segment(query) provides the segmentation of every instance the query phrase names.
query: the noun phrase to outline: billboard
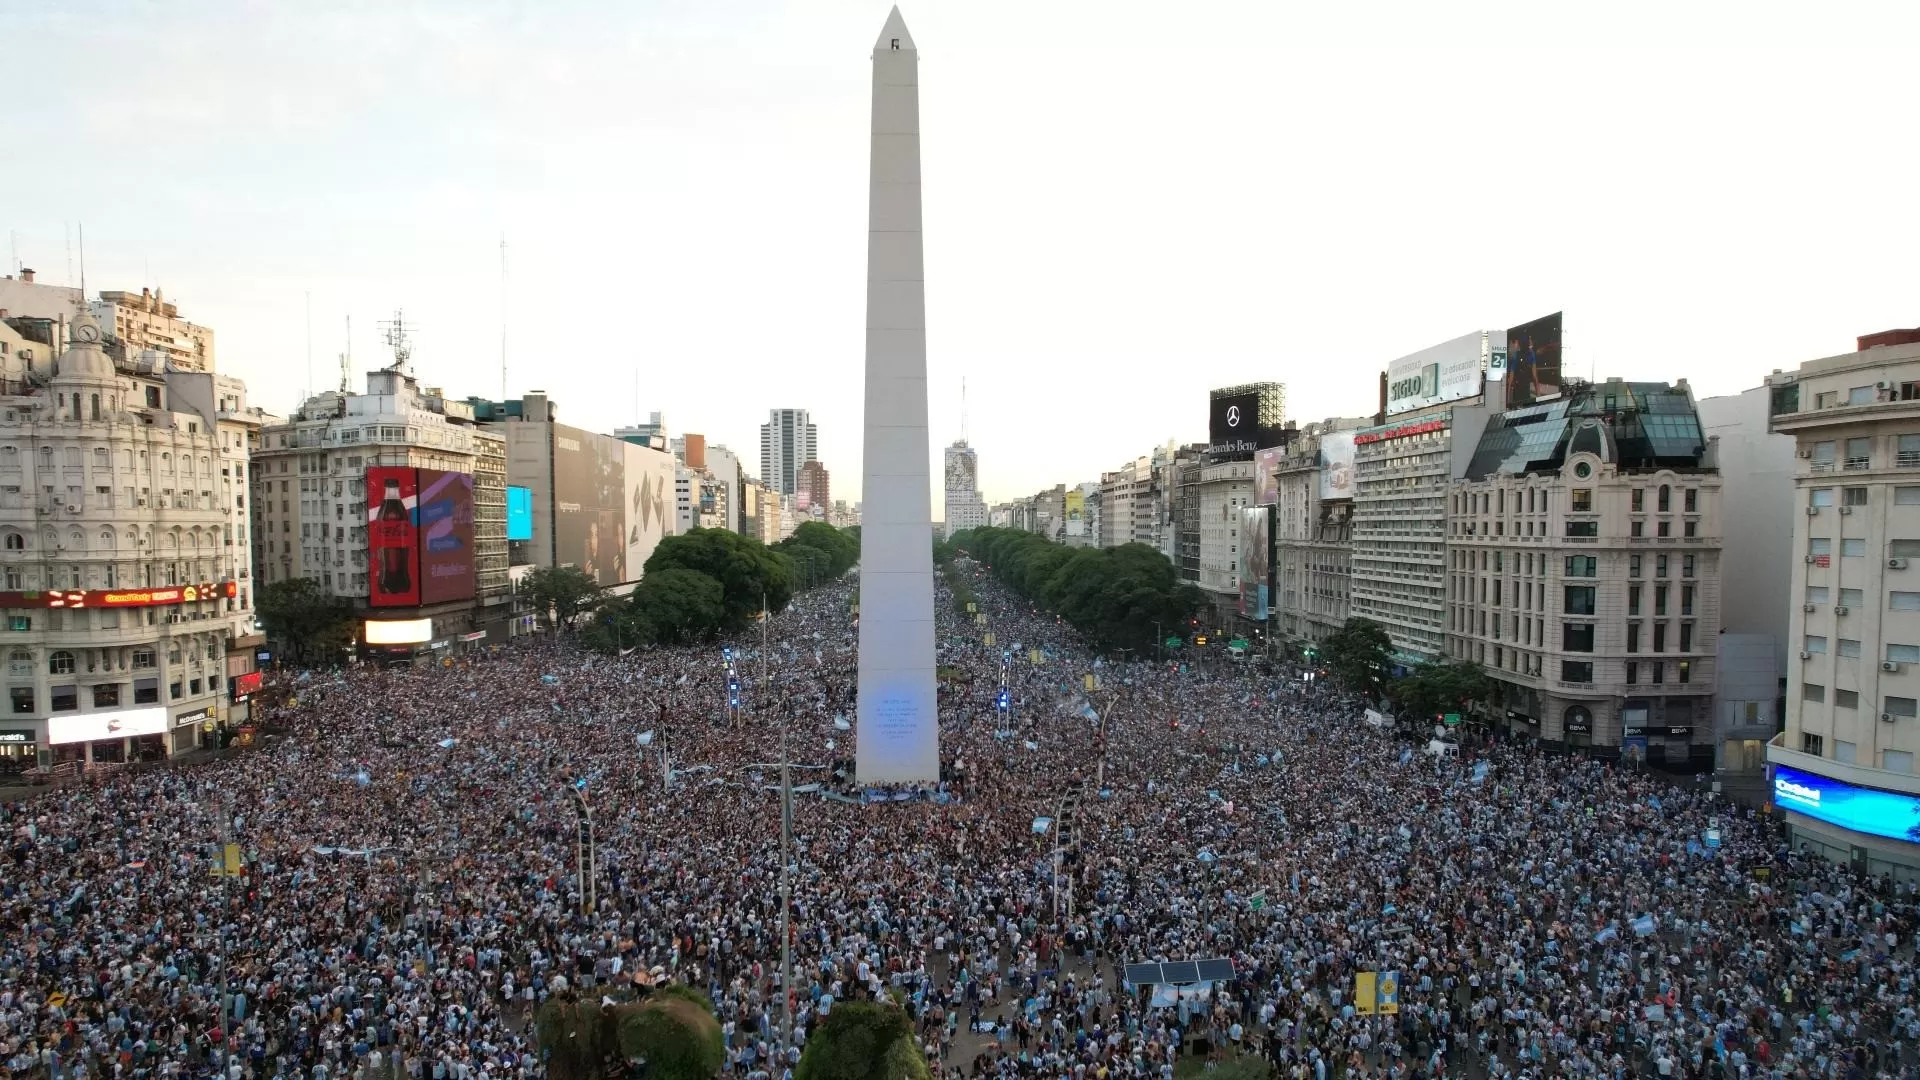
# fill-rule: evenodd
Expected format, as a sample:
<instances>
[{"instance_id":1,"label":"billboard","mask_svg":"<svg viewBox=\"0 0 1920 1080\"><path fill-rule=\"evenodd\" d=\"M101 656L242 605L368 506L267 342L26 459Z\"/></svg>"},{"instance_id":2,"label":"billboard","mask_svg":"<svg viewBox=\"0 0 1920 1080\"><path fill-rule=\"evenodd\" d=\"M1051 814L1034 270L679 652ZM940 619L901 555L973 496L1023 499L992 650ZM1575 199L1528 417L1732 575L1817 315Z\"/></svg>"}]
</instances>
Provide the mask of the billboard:
<instances>
[{"instance_id":1,"label":"billboard","mask_svg":"<svg viewBox=\"0 0 1920 1080\"><path fill-rule=\"evenodd\" d=\"M152 735L164 735L168 729L167 711L163 706L142 709L61 715L48 720L48 742L55 745Z\"/></svg>"},{"instance_id":2,"label":"billboard","mask_svg":"<svg viewBox=\"0 0 1920 1080\"><path fill-rule=\"evenodd\" d=\"M1064 498L1064 513L1066 524L1065 535L1072 536L1085 535L1085 494L1077 489L1066 491Z\"/></svg>"},{"instance_id":3,"label":"billboard","mask_svg":"<svg viewBox=\"0 0 1920 1080\"><path fill-rule=\"evenodd\" d=\"M1387 370L1388 392L1387 415L1393 415L1481 394L1487 334L1477 331L1392 361Z\"/></svg>"},{"instance_id":4,"label":"billboard","mask_svg":"<svg viewBox=\"0 0 1920 1080\"><path fill-rule=\"evenodd\" d=\"M977 457L971 449L960 447L949 447L945 453L945 491L971 493L977 490Z\"/></svg>"},{"instance_id":5,"label":"billboard","mask_svg":"<svg viewBox=\"0 0 1920 1080\"><path fill-rule=\"evenodd\" d=\"M578 568L606 587L633 579L626 565L627 549L625 471L625 448L632 444L558 424L553 427L553 458L555 563Z\"/></svg>"},{"instance_id":6,"label":"billboard","mask_svg":"<svg viewBox=\"0 0 1920 1080\"><path fill-rule=\"evenodd\" d=\"M393 645L426 643L432 638L432 622L430 618L408 620L369 620L365 622L363 640L370 645Z\"/></svg>"},{"instance_id":7,"label":"billboard","mask_svg":"<svg viewBox=\"0 0 1920 1080\"><path fill-rule=\"evenodd\" d=\"M626 580L640 578L646 562L662 539L674 533L677 510L676 477L678 463L672 455L655 449L622 442L624 484L627 492L625 499L625 554Z\"/></svg>"},{"instance_id":8,"label":"billboard","mask_svg":"<svg viewBox=\"0 0 1920 1080\"><path fill-rule=\"evenodd\" d=\"M1209 452L1215 454L1240 453L1250 454L1258 448L1261 431L1259 417L1260 395L1256 390L1241 393L1210 397L1209 434Z\"/></svg>"},{"instance_id":9,"label":"billboard","mask_svg":"<svg viewBox=\"0 0 1920 1080\"><path fill-rule=\"evenodd\" d=\"M1511 410L1559 394L1562 384L1562 311L1508 329L1505 364L1507 390L1505 406Z\"/></svg>"},{"instance_id":10,"label":"billboard","mask_svg":"<svg viewBox=\"0 0 1920 1080\"><path fill-rule=\"evenodd\" d=\"M475 586L473 481L469 474L423 469L417 471L417 510L421 603L426 604L472 599Z\"/></svg>"},{"instance_id":11,"label":"billboard","mask_svg":"<svg viewBox=\"0 0 1920 1080\"><path fill-rule=\"evenodd\" d=\"M1352 498L1355 466L1355 431L1328 432L1320 436L1319 465L1319 496L1322 501Z\"/></svg>"},{"instance_id":12,"label":"billboard","mask_svg":"<svg viewBox=\"0 0 1920 1080\"><path fill-rule=\"evenodd\" d=\"M1777 807L1860 833L1911 842L1920 838L1920 797L1861 786L1782 765L1773 767L1772 795Z\"/></svg>"},{"instance_id":13,"label":"billboard","mask_svg":"<svg viewBox=\"0 0 1920 1080\"><path fill-rule=\"evenodd\" d=\"M1253 501L1255 505L1271 505L1277 503L1277 470L1286 451L1281 447L1260 449L1255 453L1254 488Z\"/></svg>"},{"instance_id":14,"label":"billboard","mask_svg":"<svg viewBox=\"0 0 1920 1080\"><path fill-rule=\"evenodd\" d=\"M506 538L510 541L529 541L533 539L533 502L531 490L525 487L509 486L507 491L506 514Z\"/></svg>"},{"instance_id":15,"label":"billboard","mask_svg":"<svg viewBox=\"0 0 1920 1080\"><path fill-rule=\"evenodd\" d=\"M0 592L0 609L29 608L70 609L163 606L236 597L237 582L229 582L151 588L90 590L37 590Z\"/></svg>"},{"instance_id":16,"label":"billboard","mask_svg":"<svg viewBox=\"0 0 1920 1080\"><path fill-rule=\"evenodd\" d=\"M1240 597L1240 613L1249 619L1266 620L1268 616L1271 562L1271 543L1268 508L1263 506L1247 506L1241 508L1238 562Z\"/></svg>"},{"instance_id":17,"label":"billboard","mask_svg":"<svg viewBox=\"0 0 1920 1080\"><path fill-rule=\"evenodd\" d=\"M421 602L417 517L417 479L415 469L408 467L375 466L367 469L365 482L369 549L369 607L418 606Z\"/></svg>"}]
</instances>

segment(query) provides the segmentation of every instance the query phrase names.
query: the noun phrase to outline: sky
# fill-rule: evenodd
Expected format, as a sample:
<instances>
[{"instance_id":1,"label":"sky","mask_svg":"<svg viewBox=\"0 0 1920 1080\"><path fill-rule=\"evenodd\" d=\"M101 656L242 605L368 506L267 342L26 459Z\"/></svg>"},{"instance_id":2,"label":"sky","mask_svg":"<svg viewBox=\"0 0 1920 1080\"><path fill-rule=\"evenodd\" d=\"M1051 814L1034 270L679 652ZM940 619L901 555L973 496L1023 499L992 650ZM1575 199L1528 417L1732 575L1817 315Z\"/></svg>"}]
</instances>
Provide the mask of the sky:
<instances>
[{"instance_id":1,"label":"sky","mask_svg":"<svg viewBox=\"0 0 1920 1080\"><path fill-rule=\"evenodd\" d=\"M1286 383L1292 420L1371 413L1379 373L1392 359L1477 329L1499 329L1563 309L1568 374L1690 380L1698 397L1748 389L1771 370L1850 350L1855 335L1920 323L1920 157L1908 47L1920 25L1920 5L1768 2L1173 4L1112 0L915 0L902 9L920 52L932 461L965 427L990 502L1093 479L1166 441L1203 441L1209 388L1268 379ZM10 153L0 176L0 256L61 284L79 276L70 239L83 224L89 289L160 287L186 318L215 328L219 370L247 379L253 403L286 414L307 390L337 386L350 317L353 384L386 361L376 324L403 308L421 381L457 396L501 396L503 327L507 395L545 389L568 424L605 431L663 410L670 428L727 444L757 471L759 425L776 406L811 409L836 498L859 497L870 54L887 12L885 1L645 0L635 3L347 0L320 5L202 0L0 0L10 88L0 119Z\"/></svg>"}]
</instances>

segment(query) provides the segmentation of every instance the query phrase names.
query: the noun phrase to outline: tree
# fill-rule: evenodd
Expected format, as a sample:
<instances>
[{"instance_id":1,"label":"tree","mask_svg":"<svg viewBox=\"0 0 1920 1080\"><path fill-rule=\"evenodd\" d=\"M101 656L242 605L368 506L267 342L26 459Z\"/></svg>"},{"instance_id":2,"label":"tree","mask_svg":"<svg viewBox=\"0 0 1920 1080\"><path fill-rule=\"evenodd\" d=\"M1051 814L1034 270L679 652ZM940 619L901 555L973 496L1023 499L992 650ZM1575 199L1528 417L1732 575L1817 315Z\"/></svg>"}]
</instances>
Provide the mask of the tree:
<instances>
[{"instance_id":1,"label":"tree","mask_svg":"<svg viewBox=\"0 0 1920 1080\"><path fill-rule=\"evenodd\" d=\"M645 564L645 577L666 569L684 569L704 574L720 583L723 593L723 615L720 625L721 632L732 633L742 631L765 606L776 613L788 604L793 590L791 563L752 538L722 529L696 528L687 533L663 538Z\"/></svg>"},{"instance_id":2,"label":"tree","mask_svg":"<svg viewBox=\"0 0 1920 1080\"><path fill-rule=\"evenodd\" d=\"M725 616L724 591L718 581L704 574L680 568L668 568L646 574L623 604L637 628L641 640L670 645L689 644L709 640L718 633Z\"/></svg>"},{"instance_id":3,"label":"tree","mask_svg":"<svg viewBox=\"0 0 1920 1080\"><path fill-rule=\"evenodd\" d=\"M788 560L795 586L802 589L811 589L832 579L831 565L833 556L817 548L804 545L787 546L783 544L774 546L775 553Z\"/></svg>"},{"instance_id":4,"label":"tree","mask_svg":"<svg viewBox=\"0 0 1920 1080\"><path fill-rule=\"evenodd\" d=\"M637 1006L616 1006L617 1046L626 1059L645 1062L648 1080L711 1080L725 1064L726 1054L721 1028L708 997L682 984L670 984L656 988L646 1000Z\"/></svg>"},{"instance_id":5,"label":"tree","mask_svg":"<svg viewBox=\"0 0 1920 1080\"><path fill-rule=\"evenodd\" d=\"M844 575L859 559L859 543L855 535L822 522L810 521L799 525L794 534L786 543L812 547L830 555L830 572L833 577Z\"/></svg>"},{"instance_id":6,"label":"tree","mask_svg":"<svg viewBox=\"0 0 1920 1080\"><path fill-rule=\"evenodd\" d=\"M255 596L256 613L269 636L291 650L297 662L304 663L320 660L345 648L353 639L354 613L350 599L326 595L316 579L303 577L273 582L260 587Z\"/></svg>"},{"instance_id":7,"label":"tree","mask_svg":"<svg viewBox=\"0 0 1920 1080\"><path fill-rule=\"evenodd\" d=\"M1321 657L1332 674L1348 688L1377 699L1381 692L1390 666L1392 645L1385 628L1371 620L1356 616L1348 619L1341 629L1328 636L1320 647Z\"/></svg>"},{"instance_id":8,"label":"tree","mask_svg":"<svg viewBox=\"0 0 1920 1080\"><path fill-rule=\"evenodd\" d=\"M901 1076L925 1079L931 1075L924 1057L913 1042L912 1027L903 1009L891 1002L838 1001L816 1031L810 1034L795 1073L795 1080L898 1080Z\"/></svg>"},{"instance_id":9,"label":"tree","mask_svg":"<svg viewBox=\"0 0 1920 1080\"><path fill-rule=\"evenodd\" d=\"M1423 665L1408 675L1388 685L1388 694L1403 710L1423 720L1450 712L1463 712L1472 701L1485 699L1491 691L1491 682L1479 666L1470 662L1442 662Z\"/></svg>"},{"instance_id":10,"label":"tree","mask_svg":"<svg viewBox=\"0 0 1920 1080\"><path fill-rule=\"evenodd\" d=\"M1066 547L1024 530L984 527L957 532L950 547L983 562L994 575L1016 592L1077 628L1097 651L1147 651L1155 644L1158 631L1183 625L1206 601L1197 588L1181 581L1172 563L1153 547L1135 543L1104 549Z\"/></svg>"},{"instance_id":11,"label":"tree","mask_svg":"<svg viewBox=\"0 0 1920 1080\"><path fill-rule=\"evenodd\" d=\"M547 1055L546 1065L548 1076L555 1080L601 1080L606 1056L615 1051L614 1032L597 995L583 999L569 990L555 993L542 1002L535 1013L535 1038Z\"/></svg>"},{"instance_id":12,"label":"tree","mask_svg":"<svg viewBox=\"0 0 1920 1080\"><path fill-rule=\"evenodd\" d=\"M536 613L551 620L554 626L568 626L579 613L591 609L603 601L604 595L596 580L578 568L567 566L534 569L527 577L523 589Z\"/></svg>"}]
</instances>

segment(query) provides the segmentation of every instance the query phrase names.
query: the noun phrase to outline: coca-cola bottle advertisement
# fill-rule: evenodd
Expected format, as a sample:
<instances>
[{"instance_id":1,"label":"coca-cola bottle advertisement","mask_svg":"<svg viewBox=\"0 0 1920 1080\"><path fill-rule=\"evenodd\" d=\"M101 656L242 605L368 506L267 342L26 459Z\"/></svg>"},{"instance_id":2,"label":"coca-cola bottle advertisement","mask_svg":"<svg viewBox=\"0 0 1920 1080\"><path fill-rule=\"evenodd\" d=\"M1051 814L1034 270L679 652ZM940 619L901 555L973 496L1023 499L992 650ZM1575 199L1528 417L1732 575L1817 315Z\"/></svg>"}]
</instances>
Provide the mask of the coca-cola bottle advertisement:
<instances>
[{"instance_id":1,"label":"coca-cola bottle advertisement","mask_svg":"<svg viewBox=\"0 0 1920 1080\"><path fill-rule=\"evenodd\" d=\"M366 488L368 499L368 532L370 557L369 606L419 606L420 598L417 511L418 494L415 469L399 467L373 467L367 471Z\"/></svg>"}]
</instances>

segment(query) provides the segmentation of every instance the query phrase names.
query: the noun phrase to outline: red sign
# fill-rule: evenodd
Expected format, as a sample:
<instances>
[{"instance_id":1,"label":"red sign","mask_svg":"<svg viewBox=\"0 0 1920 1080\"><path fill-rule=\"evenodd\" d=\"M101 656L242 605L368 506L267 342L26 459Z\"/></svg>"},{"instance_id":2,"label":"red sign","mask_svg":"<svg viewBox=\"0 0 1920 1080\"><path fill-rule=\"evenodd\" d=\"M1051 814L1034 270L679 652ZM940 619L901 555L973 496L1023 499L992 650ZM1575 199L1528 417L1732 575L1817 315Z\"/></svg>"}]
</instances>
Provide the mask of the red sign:
<instances>
[{"instance_id":1,"label":"red sign","mask_svg":"<svg viewBox=\"0 0 1920 1080\"><path fill-rule=\"evenodd\" d=\"M1828 555L1818 555L1813 557L1813 562L1815 566L1823 568L1830 568L1831 564L1831 557Z\"/></svg>"},{"instance_id":2,"label":"red sign","mask_svg":"<svg viewBox=\"0 0 1920 1080\"><path fill-rule=\"evenodd\" d=\"M1355 444L1365 444L1388 439L1429 433L1444 430L1448 424L1446 420L1432 420L1388 428L1382 430L1357 434L1354 438Z\"/></svg>"},{"instance_id":3,"label":"red sign","mask_svg":"<svg viewBox=\"0 0 1920 1080\"><path fill-rule=\"evenodd\" d=\"M135 589L86 590L56 590L13 592L0 592L0 609L70 609L162 606L237 597L237 582L227 582L222 584L206 583L196 585Z\"/></svg>"},{"instance_id":4,"label":"red sign","mask_svg":"<svg viewBox=\"0 0 1920 1080\"><path fill-rule=\"evenodd\" d=\"M473 479L469 474L423 469L418 471L417 521L420 546L421 603L430 604L473 598L475 585Z\"/></svg>"},{"instance_id":5,"label":"red sign","mask_svg":"<svg viewBox=\"0 0 1920 1080\"><path fill-rule=\"evenodd\" d=\"M417 521L417 474L412 467L370 467L365 478L370 561L369 605L373 607L412 607L421 604L419 544Z\"/></svg>"},{"instance_id":6,"label":"red sign","mask_svg":"<svg viewBox=\"0 0 1920 1080\"><path fill-rule=\"evenodd\" d=\"M246 673L236 676L231 680L232 700L237 701L243 700L252 694L257 692L262 688L263 677L262 673L256 671Z\"/></svg>"}]
</instances>

